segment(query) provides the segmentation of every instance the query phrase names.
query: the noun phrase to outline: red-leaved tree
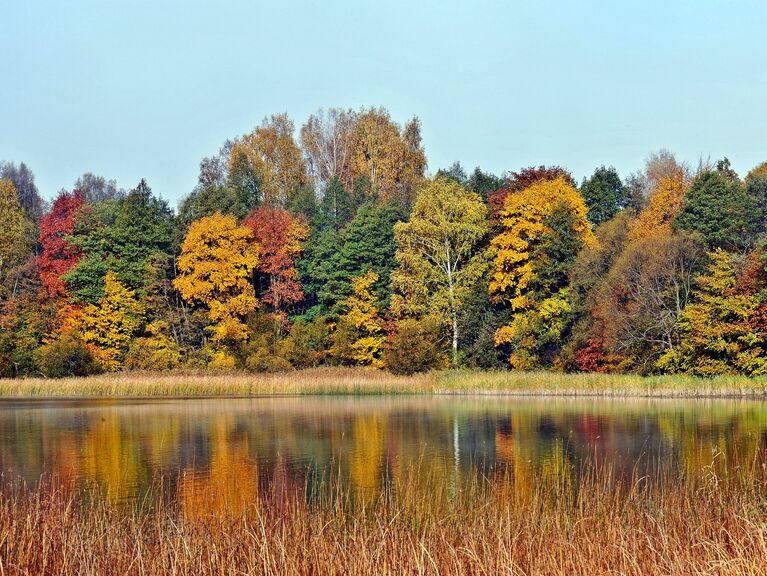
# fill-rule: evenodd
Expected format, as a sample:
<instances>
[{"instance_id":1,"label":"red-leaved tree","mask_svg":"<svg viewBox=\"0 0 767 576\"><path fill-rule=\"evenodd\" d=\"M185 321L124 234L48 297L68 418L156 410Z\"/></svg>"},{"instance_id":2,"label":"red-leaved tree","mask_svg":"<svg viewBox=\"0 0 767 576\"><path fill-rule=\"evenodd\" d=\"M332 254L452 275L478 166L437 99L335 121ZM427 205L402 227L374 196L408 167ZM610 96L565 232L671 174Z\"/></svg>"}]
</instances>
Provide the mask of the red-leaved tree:
<instances>
[{"instance_id":1,"label":"red-leaved tree","mask_svg":"<svg viewBox=\"0 0 767 576\"><path fill-rule=\"evenodd\" d=\"M41 219L40 226L39 242L42 249L38 259L38 265L40 280L49 297L54 298L62 298L66 296L65 286L62 278L77 262L81 255L80 251L67 240L67 236L72 233L78 213L84 204L84 195L80 190L71 193L63 192L56 198L50 212Z\"/></svg>"},{"instance_id":2,"label":"red-leaved tree","mask_svg":"<svg viewBox=\"0 0 767 576\"><path fill-rule=\"evenodd\" d=\"M302 251L302 243L307 239L309 230L304 220L279 207L261 206L251 211L242 223L253 230L255 240L260 245L259 261L256 269L261 278L257 280L257 287L261 300L272 307L278 317L285 318L285 308L303 299L303 292L294 263Z\"/></svg>"}]
</instances>

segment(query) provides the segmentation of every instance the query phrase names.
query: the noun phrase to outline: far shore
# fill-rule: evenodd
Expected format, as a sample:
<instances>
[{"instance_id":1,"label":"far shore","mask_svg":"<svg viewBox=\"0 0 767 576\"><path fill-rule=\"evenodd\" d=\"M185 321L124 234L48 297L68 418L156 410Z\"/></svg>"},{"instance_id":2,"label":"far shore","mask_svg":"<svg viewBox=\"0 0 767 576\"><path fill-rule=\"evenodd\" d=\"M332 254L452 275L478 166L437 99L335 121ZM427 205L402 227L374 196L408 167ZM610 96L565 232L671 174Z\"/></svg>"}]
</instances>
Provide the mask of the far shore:
<instances>
[{"instance_id":1,"label":"far shore","mask_svg":"<svg viewBox=\"0 0 767 576\"><path fill-rule=\"evenodd\" d=\"M500 395L579 397L639 397L767 399L767 377L718 376L711 378L688 376L645 376L618 374L492 371L466 370L441 371L409 376L398 376L383 371L363 368L324 367L271 374L205 372L136 373L124 372L79 378L49 379L42 378L0 379L0 399L87 398L163 398L240 397L302 395L406 395L410 394L463 395L475 394Z\"/></svg>"}]
</instances>

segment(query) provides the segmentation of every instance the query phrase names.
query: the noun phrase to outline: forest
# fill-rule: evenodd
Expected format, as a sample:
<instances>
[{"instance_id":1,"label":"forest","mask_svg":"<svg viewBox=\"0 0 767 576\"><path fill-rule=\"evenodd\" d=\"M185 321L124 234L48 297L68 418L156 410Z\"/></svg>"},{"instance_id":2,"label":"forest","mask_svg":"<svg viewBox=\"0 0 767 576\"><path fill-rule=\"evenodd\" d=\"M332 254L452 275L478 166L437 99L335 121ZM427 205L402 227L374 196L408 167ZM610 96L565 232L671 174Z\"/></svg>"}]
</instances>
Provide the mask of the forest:
<instances>
[{"instance_id":1,"label":"forest","mask_svg":"<svg viewBox=\"0 0 767 576\"><path fill-rule=\"evenodd\" d=\"M313 113L298 130L285 113L268 117L250 133L227 140L216 155L200 160L198 183L175 210L143 180L127 191L108 179L88 172L48 203L39 195L31 169L25 163L0 162L0 375L61 377L127 370L213 369L275 372L328 365L368 366L402 374L455 367L576 372L723 374L759 375L767 372L767 161L741 178L726 159L685 164L665 149L648 155L636 172L621 177L614 168L596 162L593 174L578 183L564 166L529 166L494 175L477 167L468 174L459 163L430 173L417 117L400 126L384 108L333 109Z\"/></svg>"}]
</instances>

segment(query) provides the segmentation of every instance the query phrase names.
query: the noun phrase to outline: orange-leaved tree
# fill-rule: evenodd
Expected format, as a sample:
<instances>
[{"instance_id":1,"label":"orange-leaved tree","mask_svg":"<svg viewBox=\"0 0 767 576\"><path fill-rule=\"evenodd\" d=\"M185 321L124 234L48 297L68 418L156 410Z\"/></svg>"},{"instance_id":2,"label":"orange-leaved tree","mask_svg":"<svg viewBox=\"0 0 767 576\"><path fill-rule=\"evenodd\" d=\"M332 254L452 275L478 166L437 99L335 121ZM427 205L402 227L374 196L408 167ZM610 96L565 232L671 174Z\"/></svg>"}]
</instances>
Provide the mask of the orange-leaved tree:
<instances>
[{"instance_id":1,"label":"orange-leaved tree","mask_svg":"<svg viewBox=\"0 0 767 576\"><path fill-rule=\"evenodd\" d=\"M198 302L208 307L213 341L219 344L244 342L248 337L247 327L242 318L256 309L258 304L250 278L259 261L259 246L253 242L253 234L250 228L238 225L235 217L218 212L192 223L184 239L178 261L179 274L173 283L184 299L191 303Z\"/></svg>"}]
</instances>

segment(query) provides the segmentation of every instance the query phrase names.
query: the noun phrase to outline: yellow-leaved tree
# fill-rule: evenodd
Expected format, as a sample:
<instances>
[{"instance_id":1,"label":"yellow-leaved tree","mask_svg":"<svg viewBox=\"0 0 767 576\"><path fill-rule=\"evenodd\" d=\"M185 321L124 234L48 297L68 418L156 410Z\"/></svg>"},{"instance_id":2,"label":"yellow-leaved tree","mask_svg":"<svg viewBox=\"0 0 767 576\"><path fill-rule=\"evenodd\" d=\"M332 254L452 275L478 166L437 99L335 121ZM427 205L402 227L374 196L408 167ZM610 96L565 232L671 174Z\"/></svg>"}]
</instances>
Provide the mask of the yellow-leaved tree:
<instances>
[{"instance_id":1,"label":"yellow-leaved tree","mask_svg":"<svg viewBox=\"0 0 767 576\"><path fill-rule=\"evenodd\" d=\"M183 241L178 262L179 273L173 284L188 303L198 302L208 307L213 342L220 345L243 342L248 338L247 327L242 318L256 309L258 305L251 279L253 271L258 264L259 248L253 241L253 234L250 228L238 225L235 216L217 213L192 223ZM218 364L231 365L231 357L221 351L214 359Z\"/></svg>"},{"instance_id":2,"label":"yellow-leaved tree","mask_svg":"<svg viewBox=\"0 0 767 576\"><path fill-rule=\"evenodd\" d=\"M231 150L229 160L229 170L234 175L243 169L243 162L257 179L260 187L260 199L267 205L283 204L295 188L307 182L306 168L303 156L294 138L295 127L286 113L265 118L260 126L234 143Z\"/></svg>"},{"instance_id":3,"label":"yellow-leaved tree","mask_svg":"<svg viewBox=\"0 0 767 576\"><path fill-rule=\"evenodd\" d=\"M431 315L446 320L452 331L453 363L458 364L459 313L467 296L487 270L487 259L481 248L489 229L486 206L478 195L467 191L455 181L444 178L437 178L418 191L409 221L395 224L398 269L392 273L392 286L395 292L391 306L397 315L420 317Z\"/></svg>"},{"instance_id":4,"label":"yellow-leaved tree","mask_svg":"<svg viewBox=\"0 0 767 576\"><path fill-rule=\"evenodd\" d=\"M386 338L382 321L379 315L378 304L372 289L380 276L374 272L370 271L365 274L352 279L352 293L341 303L346 312L340 317L336 330L332 336L333 348L332 353L339 358L361 365L379 368L383 367L382 354L383 348Z\"/></svg>"},{"instance_id":5,"label":"yellow-leaved tree","mask_svg":"<svg viewBox=\"0 0 767 576\"><path fill-rule=\"evenodd\" d=\"M113 371L121 369L133 337L142 329L145 319L145 308L137 299L134 292L122 284L114 273L110 271L105 276L104 295L96 305L90 304L84 307L76 317L74 324L79 330L86 345L90 350L98 366L105 371Z\"/></svg>"},{"instance_id":6,"label":"yellow-leaved tree","mask_svg":"<svg viewBox=\"0 0 767 576\"><path fill-rule=\"evenodd\" d=\"M544 180L506 198L503 209L498 213L503 231L490 241L495 253L494 269L489 288L491 293L497 300L509 302L513 310L522 310L530 306L530 288L536 277L536 270L531 256L548 230L546 219L558 208L569 208L573 215L573 230L587 245L596 241L587 218L588 209L580 193L562 177L553 180Z\"/></svg>"},{"instance_id":7,"label":"yellow-leaved tree","mask_svg":"<svg viewBox=\"0 0 767 576\"><path fill-rule=\"evenodd\" d=\"M22 263L24 259L31 256L33 225L25 215L17 197L17 192L11 180L5 179L0 179L0 280L4 279L10 268Z\"/></svg>"},{"instance_id":8,"label":"yellow-leaved tree","mask_svg":"<svg viewBox=\"0 0 767 576\"><path fill-rule=\"evenodd\" d=\"M499 215L502 232L491 241L495 259L494 270L489 287L491 295L498 301L508 302L514 314L510 323L498 329L495 334L496 345L509 345L511 349L510 362L514 368L529 369L552 363L556 359L572 320L572 309L568 287L568 271L580 249L585 245L593 245L596 241L587 218L588 209L581 194L562 177L552 180L540 181L521 191L508 196Z\"/></svg>"},{"instance_id":9,"label":"yellow-leaved tree","mask_svg":"<svg viewBox=\"0 0 767 576\"><path fill-rule=\"evenodd\" d=\"M687 180L684 170L680 167L659 179L650 196L647 204L637 218L629 233L629 239L633 241L639 240L662 233L670 231L672 222L681 209L684 201L684 197L687 186Z\"/></svg>"}]
</instances>

